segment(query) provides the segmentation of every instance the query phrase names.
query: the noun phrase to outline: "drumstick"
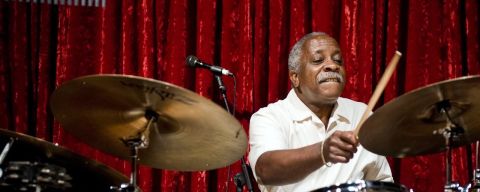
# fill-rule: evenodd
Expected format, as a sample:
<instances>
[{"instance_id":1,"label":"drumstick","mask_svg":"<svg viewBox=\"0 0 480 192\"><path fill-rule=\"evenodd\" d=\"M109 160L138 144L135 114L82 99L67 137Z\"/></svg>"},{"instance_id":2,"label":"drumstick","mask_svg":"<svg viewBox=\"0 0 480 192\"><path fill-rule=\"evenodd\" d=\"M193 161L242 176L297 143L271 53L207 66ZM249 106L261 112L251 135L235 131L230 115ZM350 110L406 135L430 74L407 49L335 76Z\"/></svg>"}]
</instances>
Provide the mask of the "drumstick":
<instances>
[{"instance_id":1,"label":"drumstick","mask_svg":"<svg viewBox=\"0 0 480 192\"><path fill-rule=\"evenodd\" d=\"M365 110L359 123L354 131L354 133L358 138L358 135L360 128L368 116L369 111L372 111L382 93L391 77L395 69L402 54L398 51L396 51L393 57L385 71L376 87L374 92L369 102L366 110Z\"/></svg>"}]
</instances>

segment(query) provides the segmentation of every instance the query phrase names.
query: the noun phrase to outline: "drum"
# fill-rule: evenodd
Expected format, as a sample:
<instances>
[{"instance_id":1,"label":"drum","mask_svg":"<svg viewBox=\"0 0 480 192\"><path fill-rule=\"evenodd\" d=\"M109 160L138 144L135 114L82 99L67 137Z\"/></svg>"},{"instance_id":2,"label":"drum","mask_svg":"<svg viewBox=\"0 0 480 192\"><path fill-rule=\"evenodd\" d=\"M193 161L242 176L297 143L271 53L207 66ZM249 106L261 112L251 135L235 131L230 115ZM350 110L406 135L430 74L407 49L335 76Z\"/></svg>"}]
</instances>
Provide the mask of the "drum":
<instances>
[{"instance_id":1,"label":"drum","mask_svg":"<svg viewBox=\"0 0 480 192\"><path fill-rule=\"evenodd\" d=\"M9 161L7 167L3 169L3 173L0 177L0 189L11 191L46 191L50 192L57 191L70 191L71 186L70 182L71 178L66 172L66 169L60 166L55 165L51 164L34 162L22 161Z\"/></svg>"},{"instance_id":2,"label":"drum","mask_svg":"<svg viewBox=\"0 0 480 192\"><path fill-rule=\"evenodd\" d=\"M4 173L0 175L0 192L24 191L28 192L32 191L51 192L63 191L74 192L109 192L111 186L118 186L123 183L127 183L128 179L125 175L99 162L80 155L68 149L35 137L30 136L0 128L0 153L6 143L13 140L14 141L3 162L0 163L0 171Z\"/></svg>"},{"instance_id":3,"label":"drum","mask_svg":"<svg viewBox=\"0 0 480 192\"><path fill-rule=\"evenodd\" d=\"M479 183L470 183L461 191L468 192L480 192L480 187Z\"/></svg>"},{"instance_id":4,"label":"drum","mask_svg":"<svg viewBox=\"0 0 480 192\"><path fill-rule=\"evenodd\" d=\"M411 190L402 185L397 184L389 182L373 181L357 180L357 181L345 183L339 185L335 185L315 190L315 192L413 192L413 190Z\"/></svg>"}]
</instances>

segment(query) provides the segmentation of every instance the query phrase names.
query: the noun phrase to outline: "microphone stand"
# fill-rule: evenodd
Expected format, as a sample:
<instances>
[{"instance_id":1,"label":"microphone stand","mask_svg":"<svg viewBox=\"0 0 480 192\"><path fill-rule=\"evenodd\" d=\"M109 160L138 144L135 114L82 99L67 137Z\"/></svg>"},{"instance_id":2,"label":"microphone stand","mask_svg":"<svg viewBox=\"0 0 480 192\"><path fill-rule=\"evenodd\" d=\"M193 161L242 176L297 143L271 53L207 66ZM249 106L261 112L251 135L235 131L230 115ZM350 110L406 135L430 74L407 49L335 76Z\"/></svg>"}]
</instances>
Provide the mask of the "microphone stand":
<instances>
[{"instance_id":1,"label":"microphone stand","mask_svg":"<svg viewBox=\"0 0 480 192\"><path fill-rule=\"evenodd\" d=\"M247 167L247 165L243 156L242 156L241 160L242 168L242 172L237 174L236 174L235 178L234 178L237 189L237 191L242 191L243 185L247 184L246 185L249 192L253 192L253 189L252 184L250 180L249 173ZM226 95L226 88L223 83L222 78L218 75L214 75L214 77L216 81L226 109L228 113L231 113L228 103Z\"/></svg>"}]
</instances>

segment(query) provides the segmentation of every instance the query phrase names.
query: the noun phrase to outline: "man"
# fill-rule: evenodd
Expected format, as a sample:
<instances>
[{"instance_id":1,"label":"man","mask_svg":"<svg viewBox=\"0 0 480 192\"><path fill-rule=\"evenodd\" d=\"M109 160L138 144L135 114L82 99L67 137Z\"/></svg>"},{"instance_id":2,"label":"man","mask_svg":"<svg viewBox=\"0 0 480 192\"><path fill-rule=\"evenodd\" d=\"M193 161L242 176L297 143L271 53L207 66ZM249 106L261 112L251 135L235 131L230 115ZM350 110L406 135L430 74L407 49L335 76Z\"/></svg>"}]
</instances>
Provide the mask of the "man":
<instances>
[{"instance_id":1,"label":"man","mask_svg":"<svg viewBox=\"0 0 480 192\"><path fill-rule=\"evenodd\" d=\"M261 109L251 117L250 126L250 148L249 159L261 191L308 191L332 185L360 179L367 180L393 181L389 165L385 158L372 153L359 146L358 139L353 132L366 108L365 104L340 97L345 85L345 70L339 46L336 40L324 33L314 32L305 36L296 43L290 52L288 61L289 73L292 89L284 100L280 100Z\"/></svg>"}]
</instances>

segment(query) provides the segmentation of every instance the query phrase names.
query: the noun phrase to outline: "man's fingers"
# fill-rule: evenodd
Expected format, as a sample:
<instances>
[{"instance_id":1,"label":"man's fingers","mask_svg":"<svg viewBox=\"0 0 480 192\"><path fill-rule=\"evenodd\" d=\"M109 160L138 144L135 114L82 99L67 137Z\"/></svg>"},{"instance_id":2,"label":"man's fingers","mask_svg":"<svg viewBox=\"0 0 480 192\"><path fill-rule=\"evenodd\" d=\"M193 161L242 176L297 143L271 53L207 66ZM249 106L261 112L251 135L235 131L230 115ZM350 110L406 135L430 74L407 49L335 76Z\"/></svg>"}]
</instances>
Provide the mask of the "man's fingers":
<instances>
[{"instance_id":1,"label":"man's fingers","mask_svg":"<svg viewBox=\"0 0 480 192\"><path fill-rule=\"evenodd\" d=\"M354 141L350 142L345 142L344 138L343 140L341 136L342 135L337 135L339 136L332 136L330 139L329 146L331 146L339 148L340 150L347 151L354 153L357 151L357 146Z\"/></svg>"},{"instance_id":2,"label":"man's fingers","mask_svg":"<svg viewBox=\"0 0 480 192\"><path fill-rule=\"evenodd\" d=\"M344 132L340 134L339 133L339 137L343 142L348 143L354 146L358 146L359 142L358 143L358 138L356 136L353 132L347 131L349 132Z\"/></svg>"},{"instance_id":3,"label":"man's fingers","mask_svg":"<svg viewBox=\"0 0 480 192\"><path fill-rule=\"evenodd\" d=\"M352 131L337 131L331 135L326 141L325 139L324 147L326 148L325 152L327 153L325 156L327 160L333 163L346 163L353 158L355 152L357 152L358 140L355 136Z\"/></svg>"},{"instance_id":4,"label":"man's fingers","mask_svg":"<svg viewBox=\"0 0 480 192\"><path fill-rule=\"evenodd\" d=\"M351 159L353 158L354 154L353 152L342 150L338 148L332 148L330 151L329 156L332 160L333 162L333 159L337 160L339 162L347 162Z\"/></svg>"}]
</instances>

